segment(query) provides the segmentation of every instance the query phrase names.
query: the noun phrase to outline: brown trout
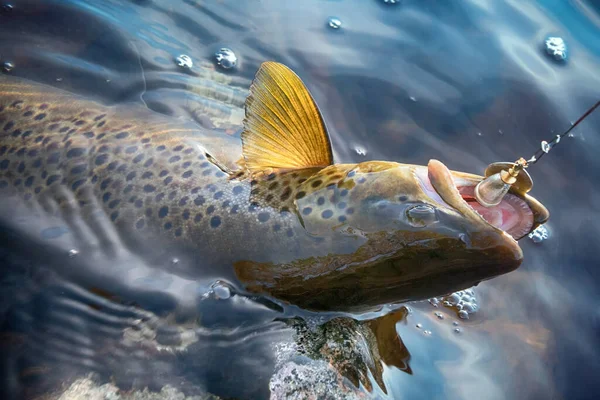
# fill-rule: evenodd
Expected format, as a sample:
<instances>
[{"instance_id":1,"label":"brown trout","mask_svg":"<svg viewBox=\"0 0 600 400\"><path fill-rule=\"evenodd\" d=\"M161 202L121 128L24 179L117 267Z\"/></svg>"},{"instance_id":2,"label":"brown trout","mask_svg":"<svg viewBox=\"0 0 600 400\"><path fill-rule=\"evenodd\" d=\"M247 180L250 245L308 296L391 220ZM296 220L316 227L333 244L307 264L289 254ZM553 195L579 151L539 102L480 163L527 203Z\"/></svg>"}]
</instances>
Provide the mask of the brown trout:
<instances>
[{"instance_id":1,"label":"brown trout","mask_svg":"<svg viewBox=\"0 0 600 400\"><path fill-rule=\"evenodd\" d=\"M228 268L234 281L251 293L265 294L310 310L364 311L389 303L425 298L472 286L483 280L514 270L521 264L523 256L517 240L548 219L548 210L531 196L513 189L496 208L484 208L473 199L473 188L483 177L449 170L439 161L431 160L427 167L371 160L357 164L334 164L326 126L317 106L299 77L282 64L267 62L260 66L246 101L244 127L241 137L231 137L136 106L108 107L47 86L7 76L0 76L0 208L3 221L18 230L23 220L34 218L37 236L48 242L41 229L62 224L79 243L81 255L101 249L109 265L115 242L161 269L170 254L190 254L196 268L222 276Z\"/></svg>"}]
</instances>

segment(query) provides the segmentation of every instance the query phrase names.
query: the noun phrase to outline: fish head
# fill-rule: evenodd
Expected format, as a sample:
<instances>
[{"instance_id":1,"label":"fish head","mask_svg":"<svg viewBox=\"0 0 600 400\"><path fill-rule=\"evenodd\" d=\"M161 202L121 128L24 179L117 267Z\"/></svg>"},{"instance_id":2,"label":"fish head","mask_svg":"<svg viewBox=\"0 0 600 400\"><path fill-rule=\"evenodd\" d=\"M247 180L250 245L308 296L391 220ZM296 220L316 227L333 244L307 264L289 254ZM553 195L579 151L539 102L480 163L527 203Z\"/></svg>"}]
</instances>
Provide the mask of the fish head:
<instances>
[{"instance_id":1,"label":"fish head","mask_svg":"<svg viewBox=\"0 0 600 400\"><path fill-rule=\"evenodd\" d=\"M482 281L514 270L523 262L523 253L517 241L547 219L549 214L541 204L528 195L510 192L498 206L488 209L478 204L473 198L473 189L484 177L449 170L439 161L431 160L427 167L389 162L372 161L356 164L341 164L327 167L306 180L299 189L302 196L295 200L298 217L309 235L319 238L328 255L297 261L304 280L301 289L296 287L297 281L281 279L276 286L286 289L277 292L279 296L310 309L363 310L389 303L426 298L470 287Z\"/></svg>"}]
</instances>

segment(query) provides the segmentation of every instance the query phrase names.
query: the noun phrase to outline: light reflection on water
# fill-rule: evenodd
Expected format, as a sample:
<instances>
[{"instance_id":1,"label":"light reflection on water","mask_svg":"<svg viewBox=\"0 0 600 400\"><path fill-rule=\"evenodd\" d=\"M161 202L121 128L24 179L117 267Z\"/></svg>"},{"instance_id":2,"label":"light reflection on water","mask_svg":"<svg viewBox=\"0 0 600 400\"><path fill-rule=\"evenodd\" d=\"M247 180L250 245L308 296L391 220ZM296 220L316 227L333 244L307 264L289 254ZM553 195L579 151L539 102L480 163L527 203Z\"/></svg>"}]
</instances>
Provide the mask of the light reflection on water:
<instances>
[{"instance_id":1,"label":"light reflection on water","mask_svg":"<svg viewBox=\"0 0 600 400\"><path fill-rule=\"evenodd\" d=\"M24 1L13 1L14 11L0 16L0 61L16 65L11 74L37 80L110 103L136 102L177 117L192 118L210 124L221 118L220 129L238 129L245 92L259 64L268 58L287 64L303 78L320 106L329 127L338 162L361 162L368 158L424 164L431 158L442 159L451 169L478 172L489 163L532 154L541 142L561 131L600 97L600 12L594 1L510 1L474 0L458 3L429 1L409 2L390 7L379 1L275 1L250 2L150 1ZM600 115L592 115L578 130L531 171L536 184L533 193L550 209L552 236L541 244L521 241L526 259L521 269L477 286L479 309L468 321L460 321L461 334L454 332L457 315L446 311L442 321L433 314L440 310L425 302L410 305L415 311L396 327L410 355L411 374L385 367L383 377L391 398L582 398L600 389L595 378L600 370L597 336L600 320L595 303L600 284L598 245L600 212L597 182ZM236 297L202 305L202 326L193 350L182 356L131 353L109 341L142 312L131 306L120 306L79 290L77 285L54 276L52 269L28 264L4 249L6 265L21 265L31 286L23 287L20 278L7 273L2 285L18 289L4 291L2 302L2 329L18 327L46 347L29 347L26 337L11 338L24 347L24 359L70 363L70 372L52 370L48 375L20 371L19 345L4 358L2 374L17 374L21 385L42 386L84 368L107 376L120 373L122 383L159 386L177 381L226 396L265 397L276 356L267 351L273 343L289 340L289 329L273 319L298 311L280 311ZM569 60L561 65L545 55L542 44L548 35L562 36L569 46ZM212 73L215 52L226 46L238 56L237 67L222 74ZM199 68L183 71L173 60L186 53ZM333 14L344 23L335 33L323 23ZM178 329L176 320L163 329Z\"/></svg>"}]
</instances>

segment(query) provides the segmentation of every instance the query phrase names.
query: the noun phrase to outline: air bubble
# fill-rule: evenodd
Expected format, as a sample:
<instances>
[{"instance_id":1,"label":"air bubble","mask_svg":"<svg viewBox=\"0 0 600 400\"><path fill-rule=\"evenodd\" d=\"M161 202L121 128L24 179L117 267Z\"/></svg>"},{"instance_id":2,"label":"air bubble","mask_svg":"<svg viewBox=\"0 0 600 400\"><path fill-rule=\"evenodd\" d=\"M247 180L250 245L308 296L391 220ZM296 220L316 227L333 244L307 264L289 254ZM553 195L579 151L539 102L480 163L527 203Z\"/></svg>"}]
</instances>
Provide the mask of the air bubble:
<instances>
[{"instance_id":1,"label":"air bubble","mask_svg":"<svg viewBox=\"0 0 600 400\"><path fill-rule=\"evenodd\" d=\"M341 27L342 23L338 18L332 17L328 20L328 24L330 28L334 29L338 29Z\"/></svg>"},{"instance_id":2,"label":"air bubble","mask_svg":"<svg viewBox=\"0 0 600 400\"><path fill-rule=\"evenodd\" d=\"M68 253L69 257L74 257L78 255L79 253L79 251L75 249L70 249Z\"/></svg>"},{"instance_id":3,"label":"air bubble","mask_svg":"<svg viewBox=\"0 0 600 400\"><path fill-rule=\"evenodd\" d=\"M457 327L452 330L456 333L461 333L461 329Z\"/></svg>"},{"instance_id":4,"label":"air bubble","mask_svg":"<svg viewBox=\"0 0 600 400\"><path fill-rule=\"evenodd\" d=\"M437 307L438 307L439 301L437 298L433 298L429 299L429 302L432 306Z\"/></svg>"},{"instance_id":5,"label":"air bubble","mask_svg":"<svg viewBox=\"0 0 600 400\"><path fill-rule=\"evenodd\" d=\"M434 314L438 319L442 320L444 319L444 315L440 312L435 312Z\"/></svg>"},{"instance_id":6,"label":"air bubble","mask_svg":"<svg viewBox=\"0 0 600 400\"><path fill-rule=\"evenodd\" d=\"M2 67L3 71L7 72L7 73L12 71L14 68L15 67L13 63L9 62L5 62Z\"/></svg>"},{"instance_id":7,"label":"air bubble","mask_svg":"<svg viewBox=\"0 0 600 400\"><path fill-rule=\"evenodd\" d=\"M171 261L172 264L177 264L181 261L177 258L172 258Z\"/></svg>"},{"instance_id":8,"label":"air bubble","mask_svg":"<svg viewBox=\"0 0 600 400\"><path fill-rule=\"evenodd\" d=\"M401 0L381 0L384 2L382 3L389 4L399 4Z\"/></svg>"},{"instance_id":9,"label":"air bubble","mask_svg":"<svg viewBox=\"0 0 600 400\"><path fill-rule=\"evenodd\" d=\"M182 54L176 58L176 61L178 66L191 69L193 67L193 63L192 59L188 55Z\"/></svg>"},{"instance_id":10,"label":"air bubble","mask_svg":"<svg viewBox=\"0 0 600 400\"><path fill-rule=\"evenodd\" d=\"M216 282L212 287L212 291L216 299L227 299L231 297L231 291L229 287L225 284L221 282Z\"/></svg>"},{"instance_id":11,"label":"air bubble","mask_svg":"<svg viewBox=\"0 0 600 400\"><path fill-rule=\"evenodd\" d=\"M549 232L545 225L539 225L535 230L531 232L528 236L534 243L539 243L549 238Z\"/></svg>"},{"instance_id":12,"label":"air bubble","mask_svg":"<svg viewBox=\"0 0 600 400\"><path fill-rule=\"evenodd\" d=\"M217 52L215 54L216 60L218 65L224 69L230 69L236 66L237 62L237 58L235 54L231 49L227 48L222 48Z\"/></svg>"},{"instance_id":13,"label":"air bubble","mask_svg":"<svg viewBox=\"0 0 600 400\"><path fill-rule=\"evenodd\" d=\"M452 305L449 301L445 300L444 302L443 300L443 305L446 307L451 307Z\"/></svg>"},{"instance_id":14,"label":"air bubble","mask_svg":"<svg viewBox=\"0 0 600 400\"><path fill-rule=\"evenodd\" d=\"M412 96L410 96L409 99L414 102L418 102L417 101L416 97Z\"/></svg>"},{"instance_id":15,"label":"air bubble","mask_svg":"<svg viewBox=\"0 0 600 400\"><path fill-rule=\"evenodd\" d=\"M473 313L475 310L475 308L472 303L468 302L464 302L464 304L462 304L462 310L466 311L468 313Z\"/></svg>"},{"instance_id":16,"label":"air bubble","mask_svg":"<svg viewBox=\"0 0 600 400\"><path fill-rule=\"evenodd\" d=\"M459 324L458 321L453 321L453 325L456 326L460 325Z\"/></svg>"},{"instance_id":17,"label":"air bubble","mask_svg":"<svg viewBox=\"0 0 600 400\"><path fill-rule=\"evenodd\" d=\"M469 314L468 312L464 310L460 310L458 313L459 318L464 319L469 319Z\"/></svg>"},{"instance_id":18,"label":"air bubble","mask_svg":"<svg viewBox=\"0 0 600 400\"><path fill-rule=\"evenodd\" d=\"M416 326L416 328L421 329L422 328L422 324L421 323L417 323Z\"/></svg>"},{"instance_id":19,"label":"air bubble","mask_svg":"<svg viewBox=\"0 0 600 400\"><path fill-rule=\"evenodd\" d=\"M429 330L424 330L423 333L424 334L428 336L429 336L433 333Z\"/></svg>"},{"instance_id":20,"label":"air bubble","mask_svg":"<svg viewBox=\"0 0 600 400\"><path fill-rule=\"evenodd\" d=\"M548 37L545 42L546 50L547 54L551 56L556 60L561 61L566 60L567 56L567 47L565 41L560 37Z\"/></svg>"},{"instance_id":21,"label":"air bubble","mask_svg":"<svg viewBox=\"0 0 600 400\"><path fill-rule=\"evenodd\" d=\"M461 296L457 293L453 293L448 297L448 301L452 304L458 304L461 298Z\"/></svg>"}]
</instances>

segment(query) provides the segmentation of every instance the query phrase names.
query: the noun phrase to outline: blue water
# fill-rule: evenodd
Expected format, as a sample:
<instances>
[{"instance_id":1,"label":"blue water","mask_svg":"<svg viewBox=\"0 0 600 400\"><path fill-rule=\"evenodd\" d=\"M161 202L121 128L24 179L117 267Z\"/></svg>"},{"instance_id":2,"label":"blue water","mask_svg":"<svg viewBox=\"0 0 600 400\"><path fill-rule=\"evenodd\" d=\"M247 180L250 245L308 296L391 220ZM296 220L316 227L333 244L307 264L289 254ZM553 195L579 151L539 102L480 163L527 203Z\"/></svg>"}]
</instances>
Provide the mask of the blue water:
<instances>
[{"instance_id":1,"label":"blue water","mask_svg":"<svg viewBox=\"0 0 600 400\"><path fill-rule=\"evenodd\" d=\"M406 0L393 6L376 0L307 0L297 1L103 0L15 0L12 11L0 12L0 61L16 65L11 74L65 89L109 104L137 103L177 118L193 119L210 127L221 117L220 129L238 130L246 91L261 61L281 61L299 74L313 94L328 125L337 162L359 162L369 159L424 164L431 158L442 160L450 169L481 173L488 163L533 155L542 140L551 140L600 98L600 3L594 0L466 0L462 1ZM519 270L476 286L480 309L467 321L458 319L455 312L423 302L409 305L414 312L395 327L409 353L411 375L394 367L384 369L388 398L433 399L590 399L600 392L599 311L596 303L600 292L600 189L600 111L590 117L530 171L535 183L532 194L550 210L550 238L538 244L522 239L525 261ZM169 383L190 394L202 388L222 397L263 398L270 396L268 384L278 364L274 346L290 336L276 319L297 312L265 306L261 301L234 296L224 301L209 299L200 305L201 339L185 352L172 355L115 344L132 320L147 318L134 305L105 299L110 287L93 293L57 272L50 257L42 260L13 232L5 232L1 254L3 267L0 324L3 334L1 371L7 398L29 398L93 370L107 381L112 375L123 388L149 386L155 390ZM558 63L546 55L542 46L547 36L562 36L569 48L568 61ZM214 53L221 47L230 47L238 57L237 67L215 75ZM196 67L188 71L176 65L175 56L189 54ZM330 17L341 19L342 27L335 31L326 25ZM168 296L158 297L156 303L177 301ZM458 321L462 332L456 335L452 321ZM169 329L178 329L178 321L170 321ZM377 387L372 396L387 396ZM442 310L443 321L433 314Z\"/></svg>"}]
</instances>

